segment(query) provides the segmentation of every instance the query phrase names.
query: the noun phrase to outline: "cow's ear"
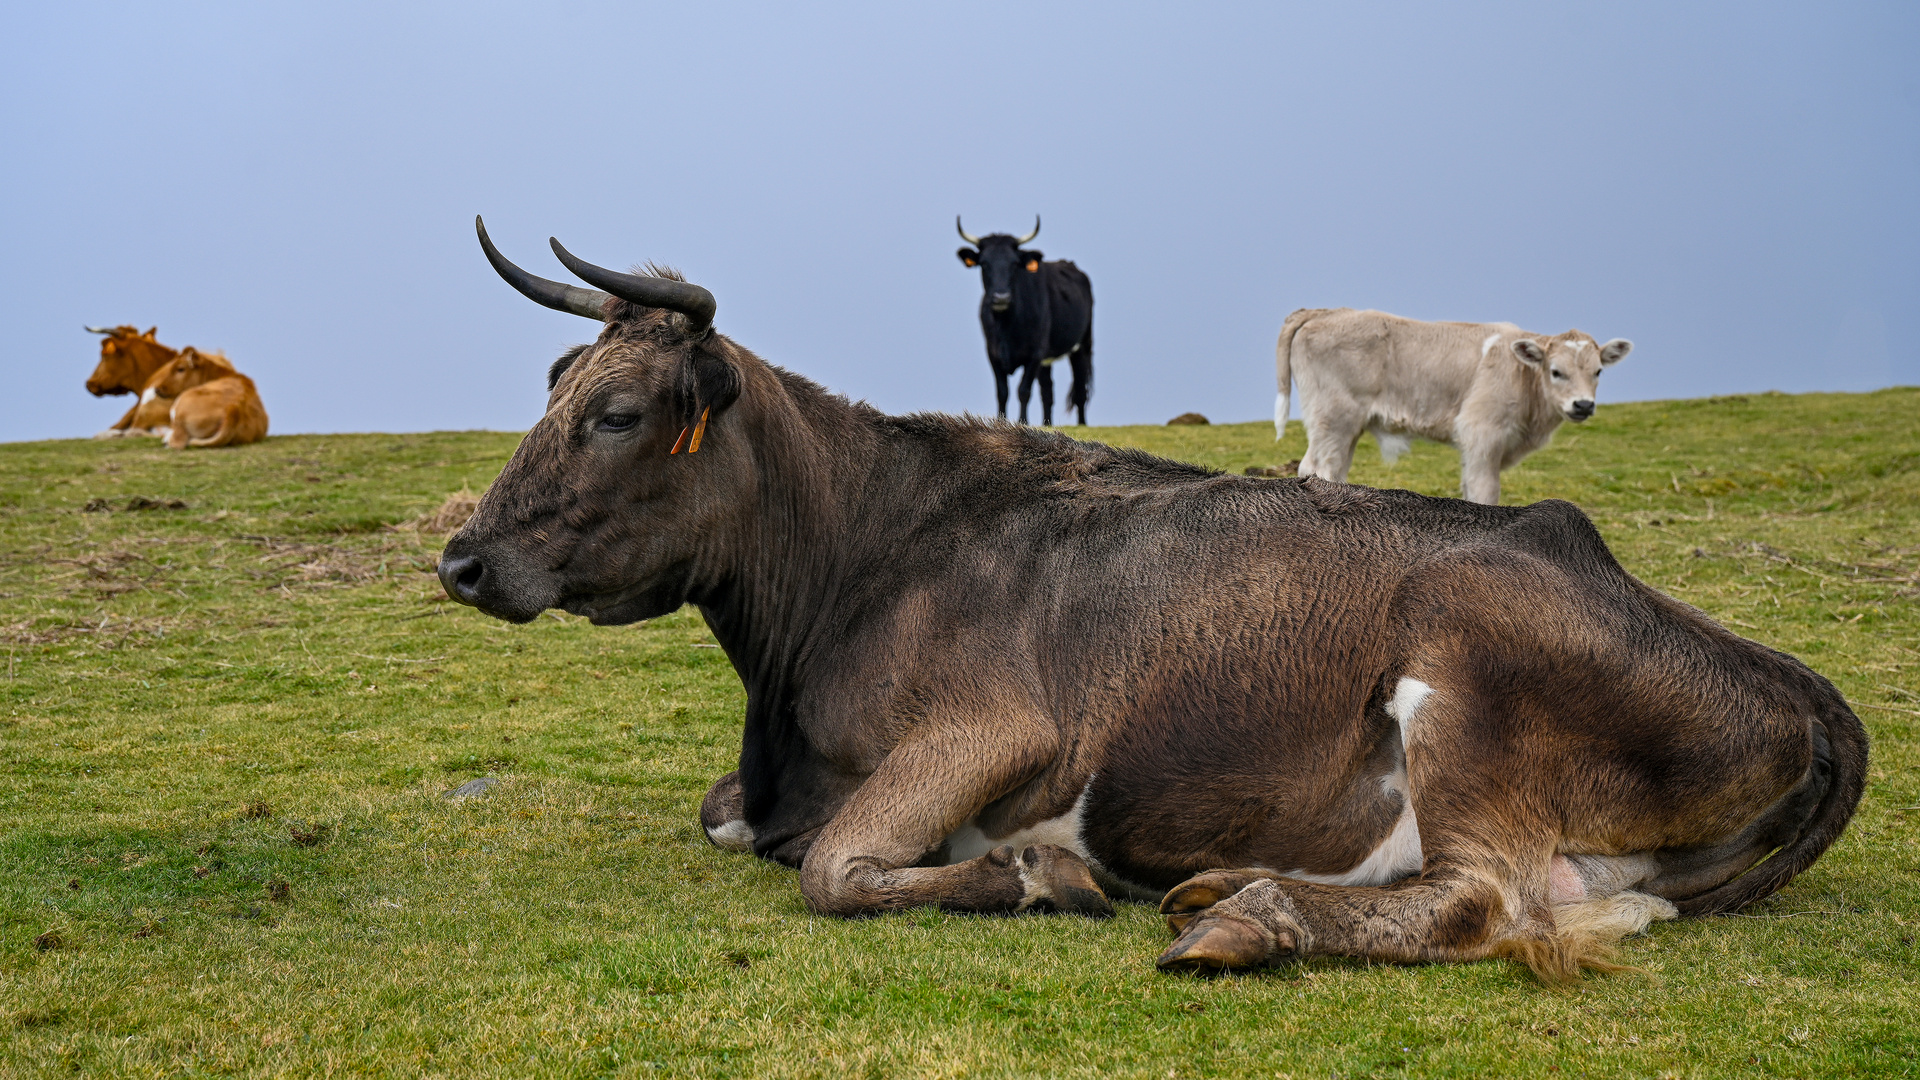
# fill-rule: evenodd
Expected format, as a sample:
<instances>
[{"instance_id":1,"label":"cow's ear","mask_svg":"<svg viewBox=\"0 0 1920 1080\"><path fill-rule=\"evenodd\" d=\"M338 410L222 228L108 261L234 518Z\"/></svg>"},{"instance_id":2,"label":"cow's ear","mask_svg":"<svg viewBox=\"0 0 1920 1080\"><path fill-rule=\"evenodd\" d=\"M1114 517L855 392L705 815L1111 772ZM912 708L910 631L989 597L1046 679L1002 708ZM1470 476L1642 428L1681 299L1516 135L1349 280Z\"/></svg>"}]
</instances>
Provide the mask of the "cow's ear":
<instances>
[{"instance_id":1,"label":"cow's ear","mask_svg":"<svg viewBox=\"0 0 1920 1080\"><path fill-rule=\"evenodd\" d=\"M968 247L959 248L956 256L969 268L977 267L980 260L979 252L975 249Z\"/></svg>"},{"instance_id":2,"label":"cow's ear","mask_svg":"<svg viewBox=\"0 0 1920 1080\"><path fill-rule=\"evenodd\" d=\"M152 326L142 336L149 340L153 340L157 332L157 326Z\"/></svg>"},{"instance_id":3,"label":"cow's ear","mask_svg":"<svg viewBox=\"0 0 1920 1080\"><path fill-rule=\"evenodd\" d=\"M1023 250L1021 254L1023 258L1023 264L1028 272L1037 272L1041 263L1044 259L1044 255L1041 251L1029 250Z\"/></svg>"},{"instance_id":4,"label":"cow's ear","mask_svg":"<svg viewBox=\"0 0 1920 1080\"><path fill-rule=\"evenodd\" d=\"M1600 348L1600 358L1603 366L1610 366L1627 356L1634 349L1631 341L1624 339L1613 339Z\"/></svg>"},{"instance_id":5,"label":"cow's ear","mask_svg":"<svg viewBox=\"0 0 1920 1080\"><path fill-rule=\"evenodd\" d=\"M1510 343L1510 349L1517 358L1524 362L1537 365L1543 363L1546 358L1546 353L1539 343L1531 339L1525 338L1518 338Z\"/></svg>"},{"instance_id":6,"label":"cow's ear","mask_svg":"<svg viewBox=\"0 0 1920 1080\"><path fill-rule=\"evenodd\" d=\"M735 402L741 393L742 381L737 367L713 347L710 338L693 346L686 366L683 370L681 412L688 423L696 422L704 411L712 418L716 418Z\"/></svg>"}]
</instances>

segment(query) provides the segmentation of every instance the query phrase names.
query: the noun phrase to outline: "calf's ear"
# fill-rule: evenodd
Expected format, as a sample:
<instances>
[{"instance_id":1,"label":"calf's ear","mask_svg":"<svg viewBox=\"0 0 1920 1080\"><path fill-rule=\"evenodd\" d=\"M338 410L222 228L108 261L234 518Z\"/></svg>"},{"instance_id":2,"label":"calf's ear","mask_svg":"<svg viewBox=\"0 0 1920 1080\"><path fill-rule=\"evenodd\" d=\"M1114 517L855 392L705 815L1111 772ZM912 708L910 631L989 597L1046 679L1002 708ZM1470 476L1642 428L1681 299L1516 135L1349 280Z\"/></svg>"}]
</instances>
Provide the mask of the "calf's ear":
<instances>
[{"instance_id":1,"label":"calf's ear","mask_svg":"<svg viewBox=\"0 0 1920 1080\"><path fill-rule=\"evenodd\" d=\"M1517 358L1524 362L1537 365L1545 361L1546 353L1539 343L1531 339L1520 338L1510 342L1510 349Z\"/></svg>"},{"instance_id":2,"label":"calf's ear","mask_svg":"<svg viewBox=\"0 0 1920 1080\"><path fill-rule=\"evenodd\" d=\"M1631 341L1624 339L1613 339L1600 348L1600 358L1603 366L1610 366L1627 356L1634 349Z\"/></svg>"},{"instance_id":3,"label":"calf's ear","mask_svg":"<svg viewBox=\"0 0 1920 1080\"><path fill-rule=\"evenodd\" d=\"M968 247L963 247L958 250L957 255L964 265L970 268L977 266L980 258L978 250Z\"/></svg>"}]
</instances>

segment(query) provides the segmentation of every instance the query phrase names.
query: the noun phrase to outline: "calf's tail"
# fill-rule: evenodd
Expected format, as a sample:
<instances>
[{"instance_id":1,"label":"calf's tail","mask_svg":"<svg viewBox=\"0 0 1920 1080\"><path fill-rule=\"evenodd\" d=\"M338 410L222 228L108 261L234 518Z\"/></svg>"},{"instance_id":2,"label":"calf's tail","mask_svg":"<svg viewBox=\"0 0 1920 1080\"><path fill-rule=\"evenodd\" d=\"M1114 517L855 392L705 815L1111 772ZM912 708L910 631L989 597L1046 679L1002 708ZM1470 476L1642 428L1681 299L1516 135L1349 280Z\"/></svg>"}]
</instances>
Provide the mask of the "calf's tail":
<instances>
[{"instance_id":1,"label":"calf's tail","mask_svg":"<svg viewBox=\"0 0 1920 1080\"><path fill-rule=\"evenodd\" d=\"M1294 338L1298 331L1311 317L1320 313L1320 309L1298 309L1288 316L1283 325L1276 347L1276 368L1278 388L1274 411L1275 433L1276 442L1284 437L1289 415L1291 388L1291 351Z\"/></svg>"},{"instance_id":2,"label":"calf's tail","mask_svg":"<svg viewBox=\"0 0 1920 1080\"><path fill-rule=\"evenodd\" d=\"M219 428L211 435L201 438L191 438L186 441L186 445L190 447L215 447L223 445L229 430L233 425L233 410L228 410L223 413Z\"/></svg>"},{"instance_id":3,"label":"calf's tail","mask_svg":"<svg viewBox=\"0 0 1920 1080\"><path fill-rule=\"evenodd\" d=\"M1868 741L1864 728L1838 691L1823 679L1813 675L1816 680L1813 771L1825 773L1826 790L1795 837L1745 873L1709 891L1675 903L1682 915L1707 915L1733 911L1776 892L1815 861L1838 838L1853 815L1863 793L1868 761Z\"/></svg>"}]
</instances>

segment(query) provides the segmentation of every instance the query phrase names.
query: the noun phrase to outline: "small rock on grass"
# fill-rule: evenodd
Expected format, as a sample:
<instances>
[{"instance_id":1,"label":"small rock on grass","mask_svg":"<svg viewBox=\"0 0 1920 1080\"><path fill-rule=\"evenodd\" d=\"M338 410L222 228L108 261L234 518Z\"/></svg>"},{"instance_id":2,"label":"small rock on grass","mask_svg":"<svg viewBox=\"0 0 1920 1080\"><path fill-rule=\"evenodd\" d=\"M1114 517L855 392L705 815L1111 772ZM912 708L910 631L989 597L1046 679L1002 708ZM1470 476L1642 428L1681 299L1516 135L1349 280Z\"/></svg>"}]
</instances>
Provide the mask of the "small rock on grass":
<instances>
[{"instance_id":1,"label":"small rock on grass","mask_svg":"<svg viewBox=\"0 0 1920 1080\"><path fill-rule=\"evenodd\" d=\"M469 781L446 793L445 797L449 800L456 800L480 795L485 793L500 782L496 777L481 777Z\"/></svg>"}]
</instances>

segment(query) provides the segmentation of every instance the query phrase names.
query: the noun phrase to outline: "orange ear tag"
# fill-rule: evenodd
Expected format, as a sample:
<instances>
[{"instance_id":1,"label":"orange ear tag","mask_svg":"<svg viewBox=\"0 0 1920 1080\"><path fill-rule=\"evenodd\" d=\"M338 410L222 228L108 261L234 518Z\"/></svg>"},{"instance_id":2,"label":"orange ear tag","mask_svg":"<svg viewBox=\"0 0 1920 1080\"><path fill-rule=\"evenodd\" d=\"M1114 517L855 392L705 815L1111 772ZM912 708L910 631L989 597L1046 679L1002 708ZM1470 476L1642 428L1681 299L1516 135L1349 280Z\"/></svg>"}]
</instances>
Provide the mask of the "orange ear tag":
<instances>
[{"instance_id":1,"label":"orange ear tag","mask_svg":"<svg viewBox=\"0 0 1920 1080\"><path fill-rule=\"evenodd\" d=\"M702 415L694 429L688 453L696 453L700 447L708 419L710 407L703 409Z\"/></svg>"},{"instance_id":2,"label":"orange ear tag","mask_svg":"<svg viewBox=\"0 0 1920 1080\"><path fill-rule=\"evenodd\" d=\"M687 427L683 427L673 446L670 450L670 456L678 453L687 439L689 430Z\"/></svg>"}]
</instances>

